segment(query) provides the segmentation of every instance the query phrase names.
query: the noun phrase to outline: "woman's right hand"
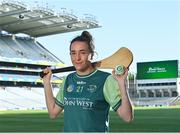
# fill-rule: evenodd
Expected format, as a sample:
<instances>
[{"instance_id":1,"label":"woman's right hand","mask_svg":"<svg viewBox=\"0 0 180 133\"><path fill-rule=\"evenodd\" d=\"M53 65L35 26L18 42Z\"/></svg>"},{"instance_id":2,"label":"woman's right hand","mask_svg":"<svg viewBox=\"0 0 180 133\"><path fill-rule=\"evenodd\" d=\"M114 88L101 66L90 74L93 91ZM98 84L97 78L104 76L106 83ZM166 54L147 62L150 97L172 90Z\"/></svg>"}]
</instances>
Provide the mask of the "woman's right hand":
<instances>
[{"instance_id":1,"label":"woman's right hand","mask_svg":"<svg viewBox=\"0 0 180 133\"><path fill-rule=\"evenodd\" d=\"M43 74L44 72L45 74L42 79L43 79L43 81L44 83L49 82L50 82L52 74L51 68L49 67L48 67L43 70Z\"/></svg>"}]
</instances>

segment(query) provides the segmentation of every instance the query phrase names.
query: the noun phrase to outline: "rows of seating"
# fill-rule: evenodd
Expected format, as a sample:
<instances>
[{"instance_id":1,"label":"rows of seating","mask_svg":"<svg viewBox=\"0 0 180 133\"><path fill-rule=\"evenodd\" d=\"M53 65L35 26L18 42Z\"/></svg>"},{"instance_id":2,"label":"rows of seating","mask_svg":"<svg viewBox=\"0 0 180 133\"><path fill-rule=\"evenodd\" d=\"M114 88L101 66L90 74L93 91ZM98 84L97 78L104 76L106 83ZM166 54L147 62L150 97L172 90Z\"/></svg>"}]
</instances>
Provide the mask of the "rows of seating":
<instances>
[{"instance_id":1,"label":"rows of seating","mask_svg":"<svg viewBox=\"0 0 180 133\"><path fill-rule=\"evenodd\" d=\"M45 99L43 87L42 82L38 74L44 66L45 68L47 64L42 64L38 62L46 62L54 64L59 63L64 64L57 57L52 54L39 43L34 40L33 38L29 37L22 37L16 36L9 34L0 34L0 64L1 62L0 69L0 110L29 109L46 109ZM54 87L58 87L59 83L62 79L53 74L52 78L52 82ZM53 91L56 95L58 89Z\"/></svg>"},{"instance_id":2,"label":"rows of seating","mask_svg":"<svg viewBox=\"0 0 180 133\"><path fill-rule=\"evenodd\" d=\"M56 62L61 60L59 60L55 57L44 48L43 47L40 43L36 42L34 39L30 38L24 39L24 38L9 36L11 35L3 36L5 35L1 36L0 37L0 43L1 49L0 54L1 52L0 56L10 58L20 58L29 59L37 61L38 60L42 60L52 62Z\"/></svg>"},{"instance_id":3,"label":"rows of seating","mask_svg":"<svg viewBox=\"0 0 180 133\"><path fill-rule=\"evenodd\" d=\"M153 107L151 106L155 107L159 106L157 107L162 106L171 106L173 101L177 98L175 97L168 97L160 98L156 98L152 97L154 98L140 98L142 99L137 98L133 98L133 104L136 106L142 106L142 107L146 106L150 107L148 106Z\"/></svg>"},{"instance_id":4,"label":"rows of seating","mask_svg":"<svg viewBox=\"0 0 180 133\"><path fill-rule=\"evenodd\" d=\"M17 87L8 87L2 88L1 86L0 93L0 110L19 110L26 109L24 110L31 109L46 109L45 99L44 90L43 88L31 88L21 87L23 88ZM54 95L56 95L58 91L58 88L55 88L53 91Z\"/></svg>"}]
</instances>

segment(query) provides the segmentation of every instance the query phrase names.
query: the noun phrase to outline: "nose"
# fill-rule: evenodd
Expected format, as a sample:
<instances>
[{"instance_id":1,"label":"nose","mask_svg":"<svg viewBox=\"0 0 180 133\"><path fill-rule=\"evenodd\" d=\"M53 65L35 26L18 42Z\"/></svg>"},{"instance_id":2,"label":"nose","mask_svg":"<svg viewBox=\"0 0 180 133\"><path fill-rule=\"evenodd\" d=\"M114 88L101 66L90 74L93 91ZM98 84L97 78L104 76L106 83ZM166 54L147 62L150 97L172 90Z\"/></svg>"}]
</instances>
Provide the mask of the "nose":
<instances>
[{"instance_id":1,"label":"nose","mask_svg":"<svg viewBox=\"0 0 180 133\"><path fill-rule=\"evenodd\" d=\"M80 60L81 59L80 54L81 53L77 53L76 56L76 60Z\"/></svg>"}]
</instances>

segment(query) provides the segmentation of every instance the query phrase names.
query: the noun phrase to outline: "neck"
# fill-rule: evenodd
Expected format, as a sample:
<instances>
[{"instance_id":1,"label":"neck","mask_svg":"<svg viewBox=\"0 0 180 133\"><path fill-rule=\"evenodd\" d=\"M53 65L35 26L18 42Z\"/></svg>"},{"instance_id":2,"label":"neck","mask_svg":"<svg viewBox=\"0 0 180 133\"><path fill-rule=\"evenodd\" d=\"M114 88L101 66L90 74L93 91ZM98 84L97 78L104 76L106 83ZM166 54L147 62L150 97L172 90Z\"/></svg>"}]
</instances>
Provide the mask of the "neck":
<instances>
[{"instance_id":1,"label":"neck","mask_svg":"<svg viewBox=\"0 0 180 133\"><path fill-rule=\"evenodd\" d=\"M95 69L91 64L87 69L83 71L84 70L78 71L79 70L76 71L78 75L84 76L82 75L87 75L93 72Z\"/></svg>"}]
</instances>

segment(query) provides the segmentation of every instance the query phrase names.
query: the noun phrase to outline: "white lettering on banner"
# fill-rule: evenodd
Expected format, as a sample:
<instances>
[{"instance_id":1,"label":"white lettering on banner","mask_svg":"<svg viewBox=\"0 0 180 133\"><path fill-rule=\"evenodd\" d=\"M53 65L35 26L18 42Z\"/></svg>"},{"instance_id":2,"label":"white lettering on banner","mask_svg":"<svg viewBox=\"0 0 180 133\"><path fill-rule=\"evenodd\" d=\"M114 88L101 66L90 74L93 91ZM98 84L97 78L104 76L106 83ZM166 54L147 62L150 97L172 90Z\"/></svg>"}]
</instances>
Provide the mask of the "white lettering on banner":
<instances>
[{"instance_id":1,"label":"white lettering on banner","mask_svg":"<svg viewBox=\"0 0 180 133\"><path fill-rule=\"evenodd\" d=\"M148 71L146 72L149 73L154 73L163 72L167 72L166 68L154 67L155 68L149 67Z\"/></svg>"}]
</instances>

